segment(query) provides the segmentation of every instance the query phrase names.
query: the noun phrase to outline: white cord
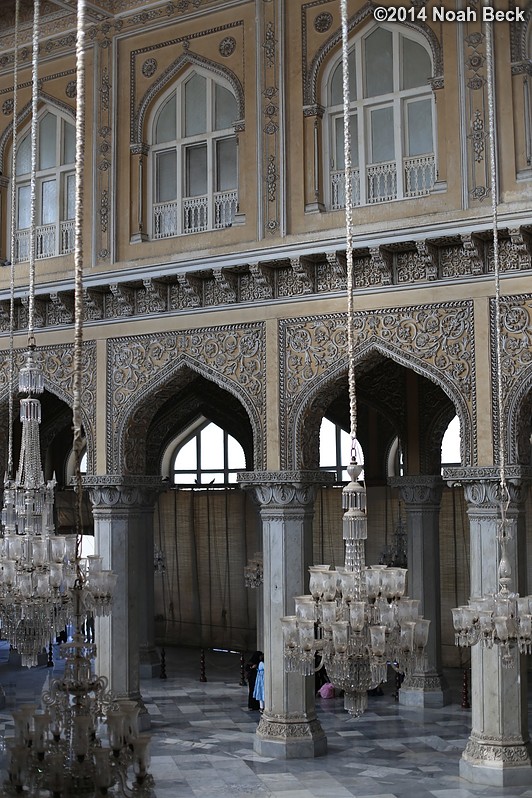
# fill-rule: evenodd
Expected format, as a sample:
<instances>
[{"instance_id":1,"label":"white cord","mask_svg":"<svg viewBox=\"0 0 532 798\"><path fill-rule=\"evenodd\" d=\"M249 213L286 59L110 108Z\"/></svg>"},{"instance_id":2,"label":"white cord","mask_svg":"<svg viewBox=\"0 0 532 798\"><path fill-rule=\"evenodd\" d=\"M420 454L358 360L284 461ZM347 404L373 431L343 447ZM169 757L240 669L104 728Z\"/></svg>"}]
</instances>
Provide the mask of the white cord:
<instances>
[{"instance_id":1,"label":"white cord","mask_svg":"<svg viewBox=\"0 0 532 798\"><path fill-rule=\"evenodd\" d=\"M35 272L36 248L36 197L37 145L38 117L38 93L39 89L38 72L39 38L40 0L34 0L34 14L32 40L32 108L31 133L31 164L30 187L30 242L29 265L29 292L28 315L28 346L34 346Z\"/></svg>"}]
</instances>

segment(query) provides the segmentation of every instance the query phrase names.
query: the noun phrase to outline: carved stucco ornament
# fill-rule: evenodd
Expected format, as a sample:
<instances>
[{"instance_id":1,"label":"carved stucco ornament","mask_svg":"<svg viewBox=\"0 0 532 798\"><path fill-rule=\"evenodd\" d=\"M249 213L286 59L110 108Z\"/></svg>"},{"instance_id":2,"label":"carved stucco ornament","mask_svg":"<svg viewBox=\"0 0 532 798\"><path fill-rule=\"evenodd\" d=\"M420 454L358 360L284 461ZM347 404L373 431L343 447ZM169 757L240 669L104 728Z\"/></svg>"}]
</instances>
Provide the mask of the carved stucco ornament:
<instances>
[{"instance_id":1,"label":"carved stucco ornament","mask_svg":"<svg viewBox=\"0 0 532 798\"><path fill-rule=\"evenodd\" d=\"M360 363L374 350L436 383L450 396L457 409L465 439L463 449L466 465L475 462L476 424L476 403L474 363L473 306L470 301L377 310L356 313L353 321L354 331L355 361ZM281 423L282 467L312 467L312 463L301 462L305 424L313 402L344 374L347 382L347 330L345 314L283 320L280 324Z\"/></svg>"}]
</instances>

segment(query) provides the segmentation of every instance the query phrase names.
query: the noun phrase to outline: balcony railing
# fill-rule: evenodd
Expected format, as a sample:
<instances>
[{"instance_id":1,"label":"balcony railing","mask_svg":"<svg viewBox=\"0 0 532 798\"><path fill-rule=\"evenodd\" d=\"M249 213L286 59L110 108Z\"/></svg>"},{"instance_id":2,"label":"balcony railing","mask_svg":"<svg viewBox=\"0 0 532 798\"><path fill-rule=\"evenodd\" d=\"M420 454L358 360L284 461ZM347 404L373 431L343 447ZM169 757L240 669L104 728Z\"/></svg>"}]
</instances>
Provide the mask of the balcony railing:
<instances>
[{"instance_id":1,"label":"balcony railing","mask_svg":"<svg viewBox=\"0 0 532 798\"><path fill-rule=\"evenodd\" d=\"M404 159L404 193L406 197L414 197L426 195L432 190L435 180L435 158L433 154Z\"/></svg>"},{"instance_id":2,"label":"balcony railing","mask_svg":"<svg viewBox=\"0 0 532 798\"><path fill-rule=\"evenodd\" d=\"M333 171L331 174L331 209L334 210L345 208L345 175L344 171ZM360 205L360 173L358 169L351 169L351 180L352 202L353 206Z\"/></svg>"},{"instance_id":3,"label":"balcony railing","mask_svg":"<svg viewBox=\"0 0 532 798\"><path fill-rule=\"evenodd\" d=\"M54 224L37 226L35 237L35 259L44 259L73 252L75 243L75 232L74 219ZM30 260L30 229L23 229L15 232L15 250L16 262L22 262Z\"/></svg>"},{"instance_id":4,"label":"balcony railing","mask_svg":"<svg viewBox=\"0 0 532 798\"><path fill-rule=\"evenodd\" d=\"M396 162L383 163L368 165L366 170L367 180L367 203L379 203L393 200L397 198L397 169Z\"/></svg>"},{"instance_id":5,"label":"balcony railing","mask_svg":"<svg viewBox=\"0 0 532 798\"><path fill-rule=\"evenodd\" d=\"M216 192L211 199L208 195L198 197L184 198L181 202L177 201L158 203L153 206L153 239L160 239L185 234L195 233L213 229L221 229L232 224L237 208L238 195L236 190L224 192Z\"/></svg>"},{"instance_id":6,"label":"balcony railing","mask_svg":"<svg viewBox=\"0 0 532 798\"><path fill-rule=\"evenodd\" d=\"M359 169L353 169L351 173L353 200L353 205L372 204L391 201L400 198L412 198L427 195L433 189L435 181L435 156L431 154L403 159L403 181L402 194L398 194L398 184L397 165L395 161L367 165L365 171L366 175L365 196L361 196L361 182ZM330 176L330 204L331 210L337 210L345 208L345 180L343 171L331 171Z\"/></svg>"}]
</instances>

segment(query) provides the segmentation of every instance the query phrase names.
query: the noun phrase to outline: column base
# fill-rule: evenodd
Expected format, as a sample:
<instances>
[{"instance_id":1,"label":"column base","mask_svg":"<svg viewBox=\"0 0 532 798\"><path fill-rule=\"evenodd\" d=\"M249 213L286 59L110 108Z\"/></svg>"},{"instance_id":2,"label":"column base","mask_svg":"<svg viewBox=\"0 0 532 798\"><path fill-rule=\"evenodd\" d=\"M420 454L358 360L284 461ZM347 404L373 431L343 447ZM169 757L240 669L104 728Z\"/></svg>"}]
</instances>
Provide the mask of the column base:
<instances>
[{"instance_id":1,"label":"column base","mask_svg":"<svg viewBox=\"0 0 532 798\"><path fill-rule=\"evenodd\" d=\"M432 674L416 674L406 678L399 691L399 705L423 708L440 708L451 703L451 692L444 677L434 673Z\"/></svg>"},{"instance_id":2,"label":"column base","mask_svg":"<svg viewBox=\"0 0 532 798\"><path fill-rule=\"evenodd\" d=\"M327 754L327 739L319 722L316 718L312 720L304 716L291 716L269 715L265 712L262 716L258 726L254 743L254 751L261 756L282 759L313 758Z\"/></svg>"},{"instance_id":3,"label":"column base","mask_svg":"<svg viewBox=\"0 0 532 798\"><path fill-rule=\"evenodd\" d=\"M460 760L459 767L460 777L472 783L499 787L514 786L529 786L532 782L532 754L530 743L524 743L520 741L510 741L506 743L483 742L471 736Z\"/></svg>"}]
</instances>

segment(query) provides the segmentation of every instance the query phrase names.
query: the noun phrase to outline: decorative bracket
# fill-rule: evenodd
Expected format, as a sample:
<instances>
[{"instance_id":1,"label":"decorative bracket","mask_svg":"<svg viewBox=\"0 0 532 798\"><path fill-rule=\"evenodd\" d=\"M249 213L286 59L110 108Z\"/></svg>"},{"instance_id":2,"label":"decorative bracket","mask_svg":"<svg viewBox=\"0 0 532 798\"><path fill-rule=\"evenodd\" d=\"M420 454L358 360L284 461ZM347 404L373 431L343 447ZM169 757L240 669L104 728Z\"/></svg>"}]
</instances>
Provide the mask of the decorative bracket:
<instances>
[{"instance_id":1,"label":"decorative bracket","mask_svg":"<svg viewBox=\"0 0 532 798\"><path fill-rule=\"evenodd\" d=\"M51 308L49 314L49 322L52 324L69 324L73 322L75 313L74 308L74 300L73 296L58 292L56 293L50 293Z\"/></svg>"},{"instance_id":2,"label":"decorative bracket","mask_svg":"<svg viewBox=\"0 0 532 798\"><path fill-rule=\"evenodd\" d=\"M335 277L342 281L345 281L347 276L347 266L345 253L335 252L326 253L326 260L328 265Z\"/></svg>"},{"instance_id":3,"label":"decorative bracket","mask_svg":"<svg viewBox=\"0 0 532 798\"><path fill-rule=\"evenodd\" d=\"M381 284L384 286L392 284L393 254L380 246L378 247L370 247L369 252L371 260L371 267L381 273Z\"/></svg>"},{"instance_id":4,"label":"decorative bracket","mask_svg":"<svg viewBox=\"0 0 532 798\"><path fill-rule=\"evenodd\" d=\"M310 294L315 292L315 265L311 259L301 256L290 258L290 264L293 272L302 287L303 294Z\"/></svg>"},{"instance_id":5,"label":"decorative bracket","mask_svg":"<svg viewBox=\"0 0 532 798\"><path fill-rule=\"evenodd\" d=\"M462 234L461 236L463 255L470 265L470 273L474 275L479 275L484 273L484 258L483 245L482 241L469 233L467 234Z\"/></svg>"},{"instance_id":6,"label":"decorative bracket","mask_svg":"<svg viewBox=\"0 0 532 798\"><path fill-rule=\"evenodd\" d=\"M426 280L436 280L438 276L438 267L439 263L437 247L425 241L418 241L416 245L417 252L420 259L423 263L425 267Z\"/></svg>"},{"instance_id":7,"label":"decorative bracket","mask_svg":"<svg viewBox=\"0 0 532 798\"><path fill-rule=\"evenodd\" d=\"M200 307L202 305L203 287L203 282L201 279L190 274L176 274L177 281L183 293L183 305L188 308Z\"/></svg>"},{"instance_id":8,"label":"decorative bracket","mask_svg":"<svg viewBox=\"0 0 532 798\"><path fill-rule=\"evenodd\" d=\"M259 262L248 263L249 270L261 297L268 298L273 298L274 294L274 275L272 269Z\"/></svg>"},{"instance_id":9,"label":"decorative bracket","mask_svg":"<svg viewBox=\"0 0 532 798\"><path fill-rule=\"evenodd\" d=\"M83 291L83 297L87 319L92 320L98 320L103 319L104 313L104 298L102 292L84 288Z\"/></svg>"},{"instance_id":10,"label":"decorative bracket","mask_svg":"<svg viewBox=\"0 0 532 798\"><path fill-rule=\"evenodd\" d=\"M529 269L531 265L532 245L530 236L520 228L513 228L508 230L512 248L516 255L519 269Z\"/></svg>"},{"instance_id":11,"label":"decorative bracket","mask_svg":"<svg viewBox=\"0 0 532 798\"><path fill-rule=\"evenodd\" d=\"M124 317L133 315L135 308L135 293L132 288L123 283L113 283L108 285L113 296L116 298L118 307L118 315Z\"/></svg>"},{"instance_id":12,"label":"decorative bracket","mask_svg":"<svg viewBox=\"0 0 532 798\"><path fill-rule=\"evenodd\" d=\"M221 291L224 297L226 302L233 303L237 301L238 291L238 279L236 275L220 267L221 268L214 268L212 272L215 282Z\"/></svg>"},{"instance_id":13,"label":"decorative bracket","mask_svg":"<svg viewBox=\"0 0 532 798\"><path fill-rule=\"evenodd\" d=\"M167 288L165 283L151 278L143 279L143 284L146 291L146 312L154 313L159 312L163 312L167 310Z\"/></svg>"}]
</instances>

